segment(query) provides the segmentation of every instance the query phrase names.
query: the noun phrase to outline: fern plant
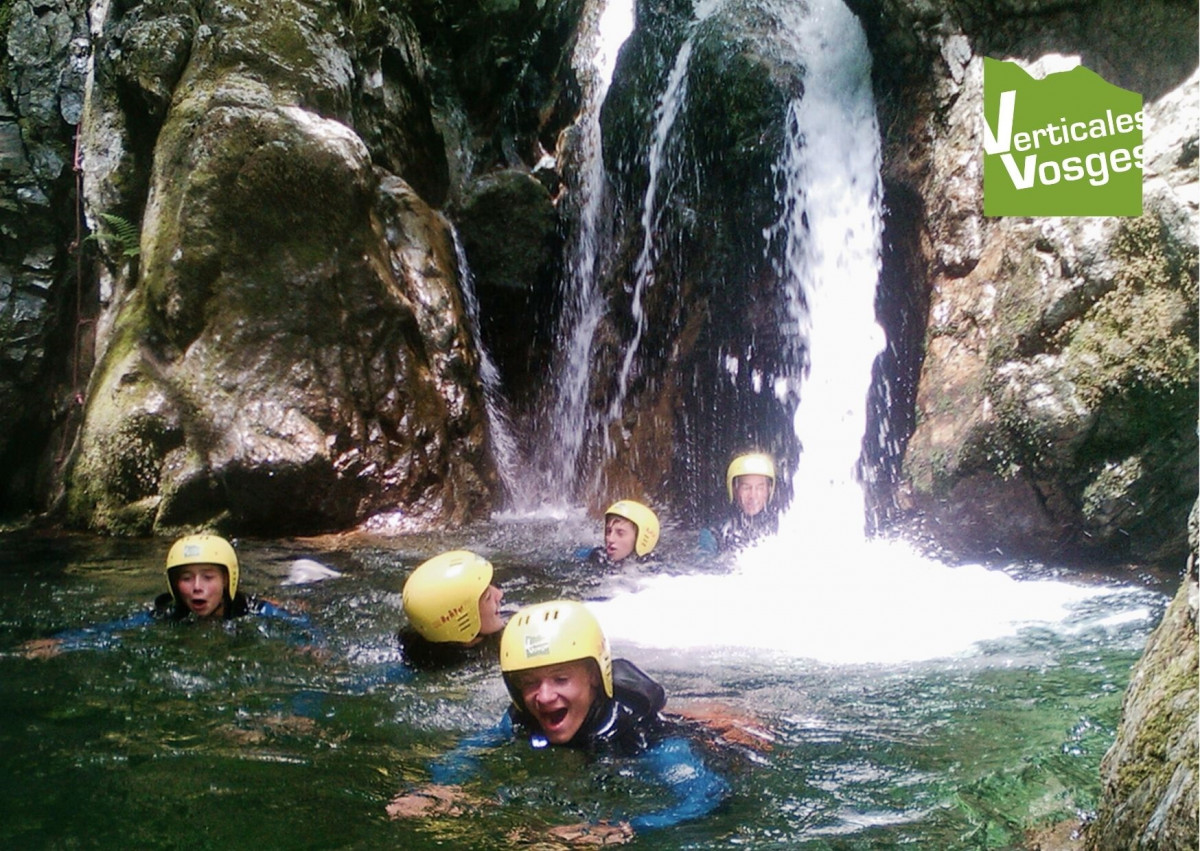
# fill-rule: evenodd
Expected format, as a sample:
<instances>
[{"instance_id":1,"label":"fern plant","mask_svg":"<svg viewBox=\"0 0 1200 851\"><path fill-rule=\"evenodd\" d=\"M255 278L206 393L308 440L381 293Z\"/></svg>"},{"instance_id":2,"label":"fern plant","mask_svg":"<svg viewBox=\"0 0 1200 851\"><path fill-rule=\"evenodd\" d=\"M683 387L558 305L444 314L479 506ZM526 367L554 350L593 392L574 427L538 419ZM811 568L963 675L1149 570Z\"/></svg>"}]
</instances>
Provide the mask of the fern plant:
<instances>
[{"instance_id":1,"label":"fern plant","mask_svg":"<svg viewBox=\"0 0 1200 851\"><path fill-rule=\"evenodd\" d=\"M107 247L116 249L121 256L127 258L137 257L140 253L140 233L138 227L133 223L119 215L107 213L99 213L98 218L106 227L101 228L87 237L101 242Z\"/></svg>"}]
</instances>

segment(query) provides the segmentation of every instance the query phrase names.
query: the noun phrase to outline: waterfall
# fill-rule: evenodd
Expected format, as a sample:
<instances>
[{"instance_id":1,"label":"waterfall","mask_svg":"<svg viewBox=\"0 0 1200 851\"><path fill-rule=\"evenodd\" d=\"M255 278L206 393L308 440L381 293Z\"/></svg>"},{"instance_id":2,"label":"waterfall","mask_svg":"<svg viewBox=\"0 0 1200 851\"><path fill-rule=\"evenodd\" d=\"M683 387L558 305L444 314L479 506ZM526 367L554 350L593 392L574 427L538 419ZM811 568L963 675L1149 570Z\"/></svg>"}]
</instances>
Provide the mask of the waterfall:
<instances>
[{"instance_id":1,"label":"waterfall","mask_svg":"<svg viewBox=\"0 0 1200 851\"><path fill-rule=\"evenodd\" d=\"M798 19L784 22L794 34L806 67L804 96L787 106L787 147L777 167L783 194L779 201L782 214L775 227L785 235L785 280L790 316L804 345L806 363L793 424L801 455L792 479L793 500L780 526L800 539L862 537L864 519L863 494L856 474L866 423L866 409L873 364L884 345L884 333L875 320L875 293L879 274L882 230L879 134L870 77L871 59L860 24L838 0L814 2L806 16L791 7L784 14Z\"/></svg>"},{"instance_id":2,"label":"waterfall","mask_svg":"<svg viewBox=\"0 0 1200 851\"><path fill-rule=\"evenodd\" d=\"M618 51L633 28L633 0L600 0L585 13L585 19L594 25L580 40L573 61L582 86L583 104L571 135L577 147L575 154L579 167L570 190L578 199L578 223L567 249L567 272L564 283L564 309L556 337L563 347L551 386L556 392L548 426L549 435L541 443L549 454L542 465L549 480L543 493L565 495L572 493L576 480L578 459L589 424L587 404L594 333L607 308L597 283L597 258L602 250L599 227L608 196L603 159L599 112L610 85Z\"/></svg>"},{"instance_id":3,"label":"waterfall","mask_svg":"<svg viewBox=\"0 0 1200 851\"><path fill-rule=\"evenodd\" d=\"M634 336L626 348L617 382L617 390L608 413L609 422L620 420L632 365L644 333L646 319L642 303L645 290L654 284L654 268L657 258L656 241L661 213L669 196L670 185L659 187L666 173L663 168L668 165L667 146L670 132L685 103L687 94L687 78L695 37L700 25L717 10L720 0L703 0L694 9L694 16L668 76L664 92L657 104L654 115L654 132L648 156L648 184L643 200L640 222L644 240L634 267L634 280L631 312L634 323ZM660 188L666 188L660 203Z\"/></svg>"},{"instance_id":4,"label":"waterfall","mask_svg":"<svg viewBox=\"0 0 1200 851\"><path fill-rule=\"evenodd\" d=\"M449 220L443 219L452 237L456 258L458 278L470 334L479 358L479 368L493 458L503 487L511 501L519 501L523 495L519 473L520 461L518 444L512 432L511 419L501 391L501 376L483 341L480 324L480 310L473 276L458 231Z\"/></svg>"},{"instance_id":5,"label":"waterfall","mask_svg":"<svg viewBox=\"0 0 1200 851\"><path fill-rule=\"evenodd\" d=\"M871 59L860 24L840 0L811 0L804 8L765 0L759 8L779 20L778 32L791 34L798 61L806 69L804 95L786 108L788 142L776 169L783 191L777 223L764 234L768 241L785 237L785 268L778 270L789 301L789 334L803 349L806 362L794 424L801 455L792 483L794 496L777 535L737 554L727 571L640 576L636 590L618 586L609 599L590 604L618 650L626 642L669 651L656 659L661 666L683 657L676 650L710 651L719 659L737 649L815 659L831 664L895 663L976 654L989 642L1005 639L1030 626L1064 630L1093 625L1085 604L1106 591L1055 581L1019 581L1003 571L976 565L949 566L927 559L899 542L865 539L863 494L856 472L861 454L872 365L883 341L873 313L881 243L879 137L870 82Z\"/></svg>"}]
</instances>

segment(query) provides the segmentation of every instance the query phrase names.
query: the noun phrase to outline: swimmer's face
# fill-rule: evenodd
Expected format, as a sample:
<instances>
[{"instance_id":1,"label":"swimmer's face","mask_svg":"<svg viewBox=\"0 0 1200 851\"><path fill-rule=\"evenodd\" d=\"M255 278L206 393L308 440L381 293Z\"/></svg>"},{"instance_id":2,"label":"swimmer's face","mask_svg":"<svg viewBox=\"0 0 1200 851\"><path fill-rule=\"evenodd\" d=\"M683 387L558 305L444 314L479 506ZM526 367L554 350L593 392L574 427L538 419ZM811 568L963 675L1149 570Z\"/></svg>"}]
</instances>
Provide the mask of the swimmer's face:
<instances>
[{"instance_id":1,"label":"swimmer's face","mask_svg":"<svg viewBox=\"0 0 1200 851\"><path fill-rule=\"evenodd\" d=\"M500 611L500 605L503 598L503 591L493 585L489 585L479 598L479 607L481 623L478 635L490 635L501 631L505 625L505 620Z\"/></svg>"},{"instance_id":2,"label":"swimmer's face","mask_svg":"<svg viewBox=\"0 0 1200 851\"><path fill-rule=\"evenodd\" d=\"M219 617L224 615L225 603L225 593L228 582L226 568L215 564L193 564L173 568L171 573L177 599L183 602L191 612L202 618Z\"/></svg>"},{"instance_id":3,"label":"swimmer's face","mask_svg":"<svg viewBox=\"0 0 1200 851\"><path fill-rule=\"evenodd\" d=\"M766 507L770 494L770 481L767 476L755 474L749 474L736 477L734 481L734 493L736 502L743 513L748 516L754 516L762 511Z\"/></svg>"},{"instance_id":4,"label":"swimmer's face","mask_svg":"<svg viewBox=\"0 0 1200 851\"><path fill-rule=\"evenodd\" d=\"M624 518L614 515L606 515L604 543L607 556L611 562L618 562L630 556L634 551L638 531L636 525Z\"/></svg>"},{"instance_id":5,"label":"swimmer's face","mask_svg":"<svg viewBox=\"0 0 1200 851\"><path fill-rule=\"evenodd\" d=\"M551 744L565 744L574 737L582 725L592 704L601 692L600 674L595 663L589 658L517 672L512 675L514 684L527 710Z\"/></svg>"}]
</instances>

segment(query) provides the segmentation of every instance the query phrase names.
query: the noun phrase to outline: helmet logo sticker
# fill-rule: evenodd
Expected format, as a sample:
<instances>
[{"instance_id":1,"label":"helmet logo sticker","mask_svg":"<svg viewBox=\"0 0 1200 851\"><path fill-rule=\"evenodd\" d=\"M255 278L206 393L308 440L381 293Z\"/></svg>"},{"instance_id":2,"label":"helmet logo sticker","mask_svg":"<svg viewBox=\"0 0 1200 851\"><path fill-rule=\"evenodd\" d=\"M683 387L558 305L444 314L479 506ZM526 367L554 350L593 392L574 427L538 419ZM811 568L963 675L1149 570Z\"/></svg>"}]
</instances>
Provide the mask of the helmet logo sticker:
<instances>
[{"instance_id":1,"label":"helmet logo sticker","mask_svg":"<svg viewBox=\"0 0 1200 851\"><path fill-rule=\"evenodd\" d=\"M197 544L188 544L184 546L183 553L184 557L195 557L201 555L201 547Z\"/></svg>"},{"instance_id":2,"label":"helmet logo sticker","mask_svg":"<svg viewBox=\"0 0 1200 851\"><path fill-rule=\"evenodd\" d=\"M526 658L535 656L548 655L551 649L548 638L544 636L534 635L528 635L524 637L524 650Z\"/></svg>"},{"instance_id":3,"label":"helmet logo sticker","mask_svg":"<svg viewBox=\"0 0 1200 851\"><path fill-rule=\"evenodd\" d=\"M465 605L460 605L450 610L441 616L440 621L443 624L447 623L455 619L464 613Z\"/></svg>"}]
</instances>

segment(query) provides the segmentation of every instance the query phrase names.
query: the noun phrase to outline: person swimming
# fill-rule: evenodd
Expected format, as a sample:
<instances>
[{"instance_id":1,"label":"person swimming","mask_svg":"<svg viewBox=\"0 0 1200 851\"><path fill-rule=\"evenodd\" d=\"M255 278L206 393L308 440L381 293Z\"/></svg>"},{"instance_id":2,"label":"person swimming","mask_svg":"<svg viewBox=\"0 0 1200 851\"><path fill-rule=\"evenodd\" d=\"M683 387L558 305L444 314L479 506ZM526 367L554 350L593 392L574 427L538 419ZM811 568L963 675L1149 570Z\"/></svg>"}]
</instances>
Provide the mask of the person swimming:
<instances>
[{"instance_id":1,"label":"person swimming","mask_svg":"<svg viewBox=\"0 0 1200 851\"><path fill-rule=\"evenodd\" d=\"M390 818L410 818L452 811L466 803L460 785L479 772L479 752L513 741L525 741L534 748L561 747L582 750L600 759L635 759L648 778L668 788L675 802L663 809L631 817L552 829L553 837L586 836L584 841L607 844L627 841L640 832L665 828L706 815L719 806L729 791L726 781L702 760L683 730L661 714L667 700L661 686L627 659L613 659L601 625L583 603L569 600L558 600L525 607L510 618L500 641L500 669L512 702L495 728L467 739L431 766L433 784L395 797L387 808Z\"/></svg>"}]
</instances>

